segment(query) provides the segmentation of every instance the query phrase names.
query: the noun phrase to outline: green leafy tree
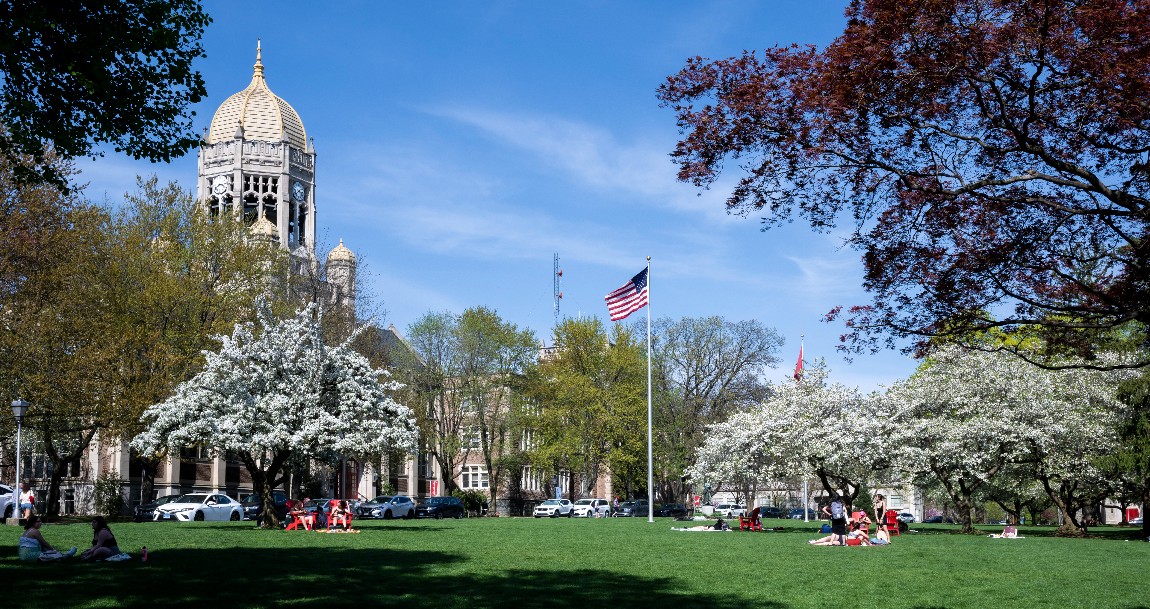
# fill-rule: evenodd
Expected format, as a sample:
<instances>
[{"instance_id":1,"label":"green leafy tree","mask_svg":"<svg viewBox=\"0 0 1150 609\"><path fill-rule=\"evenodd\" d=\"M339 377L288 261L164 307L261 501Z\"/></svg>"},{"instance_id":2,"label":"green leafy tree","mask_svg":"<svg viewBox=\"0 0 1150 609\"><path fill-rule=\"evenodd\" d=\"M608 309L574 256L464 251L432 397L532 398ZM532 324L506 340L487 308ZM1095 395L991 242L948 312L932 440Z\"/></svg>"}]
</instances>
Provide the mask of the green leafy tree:
<instances>
[{"instance_id":1,"label":"green leafy tree","mask_svg":"<svg viewBox=\"0 0 1150 609\"><path fill-rule=\"evenodd\" d=\"M532 463L540 469L556 473L567 472L572 476L571 496L592 490L604 468L625 469L634 464L645 450L645 419L646 375L644 354L633 333L625 326L615 325L609 335L597 318L566 319L555 328L553 349L541 359L527 383L527 390L536 407L534 422L530 424L537 434Z\"/></svg>"},{"instance_id":2,"label":"green leafy tree","mask_svg":"<svg viewBox=\"0 0 1150 609\"><path fill-rule=\"evenodd\" d=\"M92 155L97 145L110 144L119 152L159 162L180 156L198 144L200 139L193 129L190 105L199 102L206 92L202 76L191 67L194 60L204 54L199 40L210 20L197 0L118 0L98 3L90 0L54 0L50 2L28 1L0 1L0 156L10 163L27 158L29 163L15 163L14 178L24 183L48 180L62 187L67 176L53 164L52 157L66 159Z\"/></svg>"},{"instance_id":3,"label":"green leafy tree","mask_svg":"<svg viewBox=\"0 0 1150 609\"><path fill-rule=\"evenodd\" d=\"M533 363L538 350L534 334L500 318L496 311L483 307L472 307L457 315L445 312L427 314L409 328L408 338L414 350L403 372L416 408L422 441L430 450L439 465L449 492L457 487L456 479L461 466L477 453L488 474L491 505L495 505L512 461L508 457L516 448L512 393L519 384L525 369Z\"/></svg>"},{"instance_id":4,"label":"green leafy tree","mask_svg":"<svg viewBox=\"0 0 1150 609\"><path fill-rule=\"evenodd\" d=\"M766 370L778 363L777 352L783 341L775 331L754 320L732 322L717 316L704 318L657 319L653 327L653 363L655 483L659 494L665 501L683 501L692 483L681 478L694 462L696 454L704 440L704 431L708 425L724 420L739 410L761 403L770 393L765 378Z\"/></svg>"}]
</instances>

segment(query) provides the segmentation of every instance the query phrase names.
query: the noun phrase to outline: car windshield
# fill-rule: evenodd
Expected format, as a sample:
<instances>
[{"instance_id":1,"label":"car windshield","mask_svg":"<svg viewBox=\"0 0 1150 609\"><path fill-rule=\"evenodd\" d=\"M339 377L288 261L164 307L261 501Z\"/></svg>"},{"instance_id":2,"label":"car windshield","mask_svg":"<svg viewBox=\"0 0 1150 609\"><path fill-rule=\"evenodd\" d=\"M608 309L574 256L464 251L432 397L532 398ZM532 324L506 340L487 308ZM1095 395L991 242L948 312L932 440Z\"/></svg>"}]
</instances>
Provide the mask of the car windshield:
<instances>
[{"instance_id":1,"label":"car windshield","mask_svg":"<svg viewBox=\"0 0 1150 609\"><path fill-rule=\"evenodd\" d=\"M393 498L390 496L377 496L368 503L386 503L388 502Z\"/></svg>"},{"instance_id":2,"label":"car windshield","mask_svg":"<svg viewBox=\"0 0 1150 609\"><path fill-rule=\"evenodd\" d=\"M553 499L549 499L544 502L543 505L559 505L561 504L561 500Z\"/></svg>"},{"instance_id":3,"label":"car windshield","mask_svg":"<svg viewBox=\"0 0 1150 609\"><path fill-rule=\"evenodd\" d=\"M595 501L592 499L583 499L576 501L574 505L590 505Z\"/></svg>"},{"instance_id":4,"label":"car windshield","mask_svg":"<svg viewBox=\"0 0 1150 609\"><path fill-rule=\"evenodd\" d=\"M208 495L204 494L190 494L181 496L172 503L197 503L195 504L203 503L207 499Z\"/></svg>"},{"instance_id":5,"label":"car windshield","mask_svg":"<svg viewBox=\"0 0 1150 609\"><path fill-rule=\"evenodd\" d=\"M426 501L428 505L442 505L447 503L446 498L434 497L436 498L430 498Z\"/></svg>"}]
</instances>

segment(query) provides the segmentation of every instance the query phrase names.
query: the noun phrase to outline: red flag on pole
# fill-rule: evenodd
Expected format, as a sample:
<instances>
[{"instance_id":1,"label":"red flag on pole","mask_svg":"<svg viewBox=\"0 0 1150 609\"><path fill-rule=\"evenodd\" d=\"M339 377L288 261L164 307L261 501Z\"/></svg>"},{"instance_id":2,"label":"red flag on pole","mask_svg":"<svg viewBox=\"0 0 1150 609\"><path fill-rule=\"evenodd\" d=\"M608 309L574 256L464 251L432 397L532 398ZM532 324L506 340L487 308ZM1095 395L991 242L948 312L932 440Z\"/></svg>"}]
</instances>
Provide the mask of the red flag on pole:
<instances>
[{"instance_id":1,"label":"red flag on pole","mask_svg":"<svg viewBox=\"0 0 1150 609\"><path fill-rule=\"evenodd\" d=\"M803 347L801 344L797 362L794 371L794 377L796 381L801 381L802 372L803 368Z\"/></svg>"}]
</instances>

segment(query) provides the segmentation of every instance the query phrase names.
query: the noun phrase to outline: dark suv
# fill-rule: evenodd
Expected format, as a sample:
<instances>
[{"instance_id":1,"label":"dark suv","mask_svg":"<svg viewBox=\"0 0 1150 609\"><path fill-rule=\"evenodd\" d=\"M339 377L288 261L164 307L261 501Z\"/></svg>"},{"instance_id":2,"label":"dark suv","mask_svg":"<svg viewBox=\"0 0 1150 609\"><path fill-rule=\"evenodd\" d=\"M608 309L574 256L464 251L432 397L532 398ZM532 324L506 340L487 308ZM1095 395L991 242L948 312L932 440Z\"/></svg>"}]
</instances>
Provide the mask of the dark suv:
<instances>
[{"instance_id":1,"label":"dark suv","mask_svg":"<svg viewBox=\"0 0 1150 609\"><path fill-rule=\"evenodd\" d=\"M255 492L244 497L241 503L245 520L257 520L261 518L263 507L261 497ZM288 498L283 492L272 492L276 513L280 521L286 519Z\"/></svg>"},{"instance_id":2,"label":"dark suv","mask_svg":"<svg viewBox=\"0 0 1150 609\"><path fill-rule=\"evenodd\" d=\"M426 499L418 504L415 509L415 514L416 518L462 518L464 515L464 507L461 500L456 497L432 497Z\"/></svg>"}]
</instances>

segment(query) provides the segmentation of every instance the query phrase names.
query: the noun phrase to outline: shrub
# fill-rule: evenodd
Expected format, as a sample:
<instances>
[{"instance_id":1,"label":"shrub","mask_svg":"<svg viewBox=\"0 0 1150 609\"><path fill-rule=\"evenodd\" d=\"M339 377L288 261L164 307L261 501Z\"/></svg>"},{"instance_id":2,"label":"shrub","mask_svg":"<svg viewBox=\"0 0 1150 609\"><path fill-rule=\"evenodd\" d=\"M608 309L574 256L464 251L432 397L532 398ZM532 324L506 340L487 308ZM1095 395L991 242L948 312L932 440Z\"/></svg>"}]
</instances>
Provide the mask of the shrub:
<instances>
[{"instance_id":1,"label":"shrub","mask_svg":"<svg viewBox=\"0 0 1150 609\"><path fill-rule=\"evenodd\" d=\"M124 499L122 481L116 471L108 471L100 474L94 484L94 494L93 499L97 513L109 516L117 516L124 513L126 503Z\"/></svg>"}]
</instances>

